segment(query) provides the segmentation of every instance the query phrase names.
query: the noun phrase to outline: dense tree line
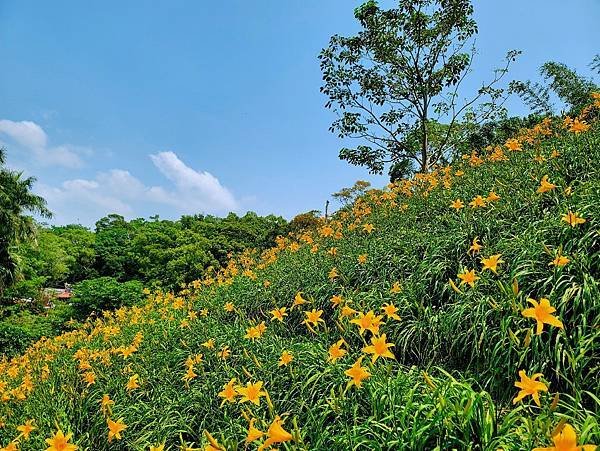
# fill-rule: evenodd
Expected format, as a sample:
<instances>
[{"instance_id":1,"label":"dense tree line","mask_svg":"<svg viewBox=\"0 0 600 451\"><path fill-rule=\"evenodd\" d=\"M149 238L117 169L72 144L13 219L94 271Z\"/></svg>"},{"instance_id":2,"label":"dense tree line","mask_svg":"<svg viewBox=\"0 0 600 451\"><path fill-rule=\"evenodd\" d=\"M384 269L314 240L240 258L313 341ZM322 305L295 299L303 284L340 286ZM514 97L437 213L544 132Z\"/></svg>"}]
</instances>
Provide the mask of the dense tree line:
<instances>
[{"instance_id":1,"label":"dense tree line","mask_svg":"<svg viewBox=\"0 0 600 451\"><path fill-rule=\"evenodd\" d=\"M84 280L109 277L121 282L137 280L149 285L158 285L169 288L197 279L209 268L217 268L226 262L228 256L250 248L264 249L273 245L275 237L286 233L287 222L282 218L271 215L263 217L251 212L241 216L232 213L223 218L202 215L184 216L177 221L165 220L153 217L149 220L140 218L128 221L119 215L111 214L97 221L94 231L79 225L53 226L37 226L36 239L20 242L15 252L20 262L21 278L6 293L30 298L36 290L44 286L60 287L65 283L75 284Z\"/></svg>"}]
</instances>

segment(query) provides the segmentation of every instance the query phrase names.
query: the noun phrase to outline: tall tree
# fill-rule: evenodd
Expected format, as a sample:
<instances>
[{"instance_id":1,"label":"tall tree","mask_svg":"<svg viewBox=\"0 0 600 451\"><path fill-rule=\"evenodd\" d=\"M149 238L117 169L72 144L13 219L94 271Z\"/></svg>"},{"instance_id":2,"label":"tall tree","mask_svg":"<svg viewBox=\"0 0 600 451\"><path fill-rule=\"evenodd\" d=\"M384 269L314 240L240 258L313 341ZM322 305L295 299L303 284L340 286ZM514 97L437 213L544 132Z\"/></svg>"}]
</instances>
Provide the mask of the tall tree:
<instances>
[{"instance_id":1,"label":"tall tree","mask_svg":"<svg viewBox=\"0 0 600 451\"><path fill-rule=\"evenodd\" d=\"M558 114L557 108L552 100L554 96L562 103L567 112L576 114L589 103L591 93L597 91L598 87L591 78L586 78L564 64L552 61L548 61L541 66L540 72L543 82L521 81L514 81L510 83L511 90L518 94L524 102L535 114ZM591 69L600 71L600 60L597 55L590 65ZM594 61L599 61L596 68Z\"/></svg>"},{"instance_id":2,"label":"tall tree","mask_svg":"<svg viewBox=\"0 0 600 451\"><path fill-rule=\"evenodd\" d=\"M360 143L354 147L341 149L339 156L350 163L367 167L372 173L382 173L386 165L408 164L416 170L425 171L441 161L463 136L464 123L477 124L497 117L508 94L498 85L519 52L509 51L502 68L495 70L492 79L484 84L468 99L459 90L471 69L475 52L473 40L477 30L471 0L399 0L397 9L381 10L375 0L369 0L355 10L355 16L363 29L355 36L349 37L334 35L319 56L324 83L321 90L329 99L325 105L339 115L329 128L341 138L356 138ZM439 122L445 122L445 133L440 134Z\"/></svg>"},{"instance_id":3,"label":"tall tree","mask_svg":"<svg viewBox=\"0 0 600 451\"><path fill-rule=\"evenodd\" d=\"M344 207L349 205L353 203L357 198L365 194L366 191L371 187L371 183L363 180L357 180L352 187L343 188L339 191L332 194L332 197L341 203Z\"/></svg>"},{"instance_id":4,"label":"tall tree","mask_svg":"<svg viewBox=\"0 0 600 451\"><path fill-rule=\"evenodd\" d=\"M31 192L35 179L31 177L24 178L21 172L11 171L5 167L5 150L0 148L0 295L4 289L15 281L19 273L18 261L15 255L15 247L21 242L32 239L35 234L35 222L29 214L36 213L43 217L51 218L51 213L46 207L46 203L43 198Z\"/></svg>"}]
</instances>

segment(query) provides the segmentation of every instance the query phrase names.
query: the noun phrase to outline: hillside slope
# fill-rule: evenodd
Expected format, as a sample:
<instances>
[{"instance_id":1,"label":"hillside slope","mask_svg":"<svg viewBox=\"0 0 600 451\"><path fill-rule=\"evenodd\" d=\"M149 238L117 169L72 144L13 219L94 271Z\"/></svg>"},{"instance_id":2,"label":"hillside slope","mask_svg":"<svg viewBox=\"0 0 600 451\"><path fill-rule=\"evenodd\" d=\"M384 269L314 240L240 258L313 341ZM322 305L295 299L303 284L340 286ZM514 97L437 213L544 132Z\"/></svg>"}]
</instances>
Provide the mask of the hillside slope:
<instances>
[{"instance_id":1,"label":"hillside slope","mask_svg":"<svg viewBox=\"0 0 600 451\"><path fill-rule=\"evenodd\" d=\"M278 247L258 256L248 253L213 278L195 282L177 294L149 293L146 305L108 313L81 330L37 343L22 356L0 364L0 446L25 450L68 449L57 430L72 434L69 440L83 450L168 449L312 449L528 449L551 446L553 431L567 436L575 430L579 444L600 443L599 409L600 365L600 125L556 120L545 122L498 147L465 156L460 163L366 195L315 232L279 240ZM541 373L516 402L520 369L526 377ZM544 311L545 298L556 311Z\"/></svg>"}]
</instances>

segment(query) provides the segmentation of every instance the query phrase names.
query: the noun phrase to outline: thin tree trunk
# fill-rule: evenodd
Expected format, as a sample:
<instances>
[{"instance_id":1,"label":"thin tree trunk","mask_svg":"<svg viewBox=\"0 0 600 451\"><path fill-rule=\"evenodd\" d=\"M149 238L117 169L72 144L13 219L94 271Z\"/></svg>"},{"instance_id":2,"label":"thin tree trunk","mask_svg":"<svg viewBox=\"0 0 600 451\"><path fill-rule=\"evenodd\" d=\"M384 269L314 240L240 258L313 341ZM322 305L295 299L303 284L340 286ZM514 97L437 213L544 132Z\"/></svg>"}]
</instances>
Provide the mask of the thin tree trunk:
<instances>
[{"instance_id":1,"label":"thin tree trunk","mask_svg":"<svg viewBox=\"0 0 600 451\"><path fill-rule=\"evenodd\" d=\"M427 121L427 116L423 116L421 124L422 131L421 154L421 172L427 172L429 167L429 163L428 146Z\"/></svg>"}]
</instances>

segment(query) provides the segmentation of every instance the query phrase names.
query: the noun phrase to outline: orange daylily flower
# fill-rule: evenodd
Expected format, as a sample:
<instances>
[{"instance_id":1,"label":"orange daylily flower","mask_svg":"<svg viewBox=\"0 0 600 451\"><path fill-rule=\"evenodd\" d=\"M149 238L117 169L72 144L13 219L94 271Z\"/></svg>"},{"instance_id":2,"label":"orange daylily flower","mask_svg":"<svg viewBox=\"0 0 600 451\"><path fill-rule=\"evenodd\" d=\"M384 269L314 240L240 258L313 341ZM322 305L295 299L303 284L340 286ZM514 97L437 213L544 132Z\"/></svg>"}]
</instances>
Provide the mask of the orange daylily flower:
<instances>
[{"instance_id":1,"label":"orange daylily flower","mask_svg":"<svg viewBox=\"0 0 600 451\"><path fill-rule=\"evenodd\" d=\"M293 359L293 355L290 351L284 350L281 355L278 364L278 366L287 366Z\"/></svg>"},{"instance_id":2,"label":"orange daylily flower","mask_svg":"<svg viewBox=\"0 0 600 451\"><path fill-rule=\"evenodd\" d=\"M362 360L364 356L362 356L344 373L352 379L348 383L348 387L354 385L358 388L362 387L362 381L370 377L370 372L366 368L361 366Z\"/></svg>"},{"instance_id":3,"label":"orange daylily flower","mask_svg":"<svg viewBox=\"0 0 600 451\"><path fill-rule=\"evenodd\" d=\"M17 426L17 430L21 433L25 440L28 440L31 432L37 429L38 428L33 425L34 420L32 419L26 421L23 425Z\"/></svg>"},{"instance_id":4,"label":"orange daylily flower","mask_svg":"<svg viewBox=\"0 0 600 451\"><path fill-rule=\"evenodd\" d=\"M277 308L269 312L272 316L272 320L278 320L282 323L284 321L284 317L288 315L286 311L286 307L280 307L282 308Z\"/></svg>"},{"instance_id":5,"label":"orange daylily flower","mask_svg":"<svg viewBox=\"0 0 600 451\"><path fill-rule=\"evenodd\" d=\"M553 261L549 263L549 266L563 267L564 266L570 262L570 260L568 257L558 254L554 259Z\"/></svg>"},{"instance_id":6,"label":"orange daylily flower","mask_svg":"<svg viewBox=\"0 0 600 451\"><path fill-rule=\"evenodd\" d=\"M323 315L323 310L318 310L314 309L310 311L305 311L306 319L303 320L303 323L307 325L311 325L315 327L317 327L320 321L321 322L325 322L321 317L322 313Z\"/></svg>"},{"instance_id":7,"label":"orange daylily flower","mask_svg":"<svg viewBox=\"0 0 600 451\"><path fill-rule=\"evenodd\" d=\"M486 201L481 195L477 195L469 204L471 207L472 208L482 208L486 206Z\"/></svg>"},{"instance_id":8,"label":"orange daylily flower","mask_svg":"<svg viewBox=\"0 0 600 451\"><path fill-rule=\"evenodd\" d=\"M50 446L44 451L76 451L78 448L78 446L69 442L72 436L72 432L65 435L61 429L58 429L54 436L44 440Z\"/></svg>"},{"instance_id":9,"label":"orange daylily flower","mask_svg":"<svg viewBox=\"0 0 600 451\"><path fill-rule=\"evenodd\" d=\"M486 199L487 202L492 202L496 201L500 199L500 196L493 191L492 192L491 190Z\"/></svg>"},{"instance_id":10,"label":"orange daylily flower","mask_svg":"<svg viewBox=\"0 0 600 451\"><path fill-rule=\"evenodd\" d=\"M392 286L390 290L391 293L394 294L399 294L402 290L402 288L399 282L397 281L395 281Z\"/></svg>"},{"instance_id":11,"label":"orange daylily flower","mask_svg":"<svg viewBox=\"0 0 600 451\"><path fill-rule=\"evenodd\" d=\"M505 261L500 258L502 254L496 254L486 258L482 258L481 263L482 261L483 267L482 271L485 271L487 269L491 270L494 274L497 274L497 265L504 262Z\"/></svg>"},{"instance_id":12,"label":"orange daylily flower","mask_svg":"<svg viewBox=\"0 0 600 451\"><path fill-rule=\"evenodd\" d=\"M344 356L347 352L346 350L341 347L347 343L343 340L345 339L340 339L340 340L329 347L328 353L329 355L327 359L328 362L334 362Z\"/></svg>"},{"instance_id":13,"label":"orange daylily flower","mask_svg":"<svg viewBox=\"0 0 600 451\"><path fill-rule=\"evenodd\" d=\"M330 301L333 305L337 307L338 306L343 302L343 297L340 295L333 295L330 300Z\"/></svg>"},{"instance_id":14,"label":"orange daylily flower","mask_svg":"<svg viewBox=\"0 0 600 451\"><path fill-rule=\"evenodd\" d=\"M537 447L532 450L534 451L595 451L597 447L591 444L585 445L577 445L577 436L573 427L566 423L564 426L553 434L552 439L554 446L548 447Z\"/></svg>"},{"instance_id":15,"label":"orange daylily flower","mask_svg":"<svg viewBox=\"0 0 600 451\"><path fill-rule=\"evenodd\" d=\"M104 394L101 400L99 401L101 405L101 410L103 414L110 413L111 409L111 406L114 405L114 401L112 400L108 394Z\"/></svg>"},{"instance_id":16,"label":"orange daylily flower","mask_svg":"<svg viewBox=\"0 0 600 451\"><path fill-rule=\"evenodd\" d=\"M224 360L228 358L231 354L231 350L230 350L229 346L225 346L218 352L217 356Z\"/></svg>"},{"instance_id":17,"label":"orange daylily flower","mask_svg":"<svg viewBox=\"0 0 600 451\"><path fill-rule=\"evenodd\" d=\"M341 313L340 312L341 317L349 317L354 315L358 312L356 310L352 308L348 305L344 305L342 308Z\"/></svg>"},{"instance_id":18,"label":"orange daylily flower","mask_svg":"<svg viewBox=\"0 0 600 451\"><path fill-rule=\"evenodd\" d=\"M302 292L298 292L295 296L292 306L292 308L296 306L299 306L308 303L308 301L302 297Z\"/></svg>"},{"instance_id":19,"label":"orange daylily flower","mask_svg":"<svg viewBox=\"0 0 600 451\"><path fill-rule=\"evenodd\" d=\"M577 118L572 121L572 122L569 128L570 131L575 133L578 134L589 130L591 126L584 121L581 121Z\"/></svg>"},{"instance_id":20,"label":"orange daylily flower","mask_svg":"<svg viewBox=\"0 0 600 451\"><path fill-rule=\"evenodd\" d=\"M391 304L385 303L387 304L383 304L382 309L385 314L388 318L391 318L399 321L401 318L397 315L398 309L392 304Z\"/></svg>"},{"instance_id":21,"label":"orange daylily flower","mask_svg":"<svg viewBox=\"0 0 600 451\"><path fill-rule=\"evenodd\" d=\"M564 328L562 322L551 314L557 310L551 306L549 300L545 298L541 298L539 302L532 298L528 298L527 301L533 305L533 307L524 309L521 313L524 317L536 319L537 323L537 329L536 334L539 335L542 333L544 324L548 324L562 329Z\"/></svg>"},{"instance_id":22,"label":"orange daylily flower","mask_svg":"<svg viewBox=\"0 0 600 451\"><path fill-rule=\"evenodd\" d=\"M107 419L107 425L109 430L108 435L108 440L110 443L114 437L118 440L122 438L121 434L128 426L120 419L116 421L116 422L110 419Z\"/></svg>"},{"instance_id":23,"label":"orange daylily flower","mask_svg":"<svg viewBox=\"0 0 600 451\"><path fill-rule=\"evenodd\" d=\"M505 144L505 145L509 150L514 151L518 151L522 150L521 144L518 139L511 138L513 139L508 139Z\"/></svg>"},{"instance_id":24,"label":"orange daylily flower","mask_svg":"<svg viewBox=\"0 0 600 451\"><path fill-rule=\"evenodd\" d=\"M266 392L262 390L263 384L262 380L255 383L247 382L246 386L237 386L236 388L237 394L241 395L241 399L237 402L242 403L247 401L256 405L260 405L260 399L262 396L266 396Z\"/></svg>"},{"instance_id":25,"label":"orange daylily flower","mask_svg":"<svg viewBox=\"0 0 600 451\"><path fill-rule=\"evenodd\" d=\"M380 326L382 321L383 317L382 315L375 315L372 310L365 314L361 312L358 313L358 318L353 319L349 322L355 324L360 328L359 332L361 335L367 330L371 331L374 335L378 335Z\"/></svg>"},{"instance_id":26,"label":"orange daylily flower","mask_svg":"<svg viewBox=\"0 0 600 451\"><path fill-rule=\"evenodd\" d=\"M458 211L459 210L463 208L464 208L464 204L462 200L461 199L457 199L453 201L450 206Z\"/></svg>"},{"instance_id":27,"label":"orange daylily flower","mask_svg":"<svg viewBox=\"0 0 600 451\"><path fill-rule=\"evenodd\" d=\"M234 386L236 379L232 378L228 383L223 386L223 390L218 393L219 397L223 398L221 405L222 407L225 402L229 402L234 403L237 393Z\"/></svg>"},{"instance_id":28,"label":"orange daylily flower","mask_svg":"<svg viewBox=\"0 0 600 451\"><path fill-rule=\"evenodd\" d=\"M208 340L201 344L202 346L207 348L208 349L214 349L214 339L212 338Z\"/></svg>"},{"instance_id":29,"label":"orange daylily flower","mask_svg":"<svg viewBox=\"0 0 600 451\"><path fill-rule=\"evenodd\" d=\"M16 438L15 440L12 441L5 447L0 448L0 451L18 451L18 443L19 443Z\"/></svg>"},{"instance_id":30,"label":"orange daylily flower","mask_svg":"<svg viewBox=\"0 0 600 451\"><path fill-rule=\"evenodd\" d=\"M339 276L339 273L336 267L333 267L328 274L328 278L333 281L335 279Z\"/></svg>"},{"instance_id":31,"label":"orange daylily flower","mask_svg":"<svg viewBox=\"0 0 600 451\"><path fill-rule=\"evenodd\" d=\"M363 225L363 230L369 234L372 233L375 228L373 225L374 224L367 223Z\"/></svg>"},{"instance_id":32,"label":"orange daylily flower","mask_svg":"<svg viewBox=\"0 0 600 451\"><path fill-rule=\"evenodd\" d=\"M474 269L469 271L465 269L462 273L458 274L458 278L461 279L460 285L467 284L468 284L472 287L476 286L475 285L475 281L479 279L479 277L475 274L475 270Z\"/></svg>"},{"instance_id":33,"label":"orange daylily flower","mask_svg":"<svg viewBox=\"0 0 600 451\"><path fill-rule=\"evenodd\" d=\"M537 193L543 193L554 190L557 186L558 185L553 184L548 181L548 175L544 175L541 180L539 188L537 189Z\"/></svg>"},{"instance_id":34,"label":"orange daylily flower","mask_svg":"<svg viewBox=\"0 0 600 451\"><path fill-rule=\"evenodd\" d=\"M281 417L277 416L276 417L271 424L268 429L267 434L267 438L263 444L258 448L258 451L262 451L272 445L277 443L281 443L293 440L293 436L283 428Z\"/></svg>"},{"instance_id":35,"label":"orange daylily flower","mask_svg":"<svg viewBox=\"0 0 600 451\"><path fill-rule=\"evenodd\" d=\"M395 359L394 354L390 350L391 347L394 347L394 344L386 342L386 334L382 334L380 337L374 336L371 337L371 345L364 347L363 350L366 354L373 354L372 359L373 364L379 357L386 358L390 358Z\"/></svg>"},{"instance_id":36,"label":"orange daylily flower","mask_svg":"<svg viewBox=\"0 0 600 451\"><path fill-rule=\"evenodd\" d=\"M479 238L477 237L476 236L473 240L471 245L467 252L467 254L471 254L473 255L481 250L483 246L479 243Z\"/></svg>"},{"instance_id":37,"label":"orange daylily flower","mask_svg":"<svg viewBox=\"0 0 600 451\"><path fill-rule=\"evenodd\" d=\"M561 219L572 227L576 227L577 225L585 223L586 221L587 220L582 217L578 216L578 214L570 211L568 211L568 213L563 215Z\"/></svg>"},{"instance_id":38,"label":"orange daylily flower","mask_svg":"<svg viewBox=\"0 0 600 451\"><path fill-rule=\"evenodd\" d=\"M254 425L256 421L256 418L252 418L250 421L246 438L245 443L247 444L255 441L260 439L264 434L263 432L257 429Z\"/></svg>"},{"instance_id":39,"label":"orange daylily flower","mask_svg":"<svg viewBox=\"0 0 600 451\"><path fill-rule=\"evenodd\" d=\"M530 394L539 408L541 406L539 396L539 391L547 392L548 388L546 384L537 380L543 375L540 373L536 373L529 377L526 374L524 370L519 370L520 381L515 382L514 386L521 389L513 400L513 404L515 404Z\"/></svg>"},{"instance_id":40,"label":"orange daylily flower","mask_svg":"<svg viewBox=\"0 0 600 451\"><path fill-rule=\"evenodd\" d=\"M139 383L139 375L137 374L133 374L129 379L126 385L126 389L129 391L133 390L140 387Z\"/></svg>"}]
</instances>

